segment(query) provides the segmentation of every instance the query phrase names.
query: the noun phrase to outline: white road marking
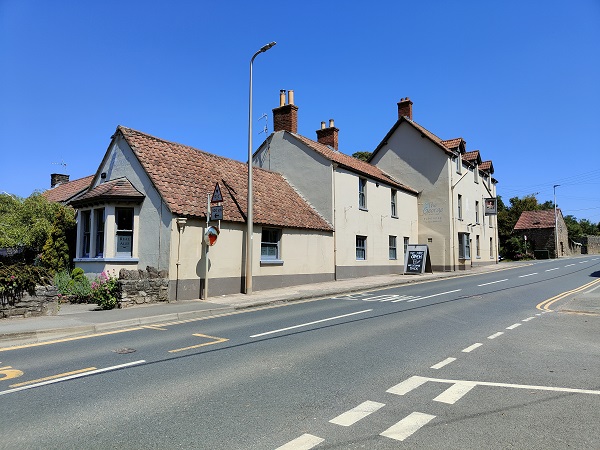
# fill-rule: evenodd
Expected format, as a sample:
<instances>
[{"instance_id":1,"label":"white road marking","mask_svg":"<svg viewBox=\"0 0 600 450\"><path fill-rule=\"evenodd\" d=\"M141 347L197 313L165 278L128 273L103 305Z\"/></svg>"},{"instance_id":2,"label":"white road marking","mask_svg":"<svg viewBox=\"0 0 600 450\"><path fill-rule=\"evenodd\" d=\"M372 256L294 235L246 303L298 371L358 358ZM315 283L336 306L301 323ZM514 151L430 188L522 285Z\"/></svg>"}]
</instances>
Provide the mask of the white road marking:
<instances>
[{"instance_id":1,"label":"white road marking","mask_svg":"<svg viewBox=\"0 0 600 450\"><path fill-rule=\"evenodd\" d=\"M403 441L421 428L435 418L435 416L418 412L414 412L409 415L397 423L380 434L382 436L396 440Z\"/></svg>"},{"instance_id":2,"label":"white road marking","mask_svg":"<svg viewBox=\"0 0 600 450\"><path fill-rule=\"evenodd\" d=\"M417 296L404 295L399 298L391 301L393 302L391 303L401 302L399 301L404 301L408 300L409 301L413 301L413 299L421 299L419 298L421 297Z\"/></svg>"},{"instance_id":3,"label":"white road marking","mask_svg":"<svg viewBox=\"0 0 600 450\"><path fill-rule=\"evenodd\" d=\"M533 316L522 320L522 322L527 322L534 319L536 318Z\"/></svg>"},{"instance_id":4,"label":"white road marking","mask_svg":"<svg viewBox=\"0 0 600 450\"><path fill-rule=\"evenodd\" d=\"M361 404L350 410L340 415L329 421L331 423L343 426L350 426L362 419L382 408L385 404L372 401L366 401Z\"/></svg>"},{"instance_id":5,"label":"white road marking","mask_svg":"<svg viewBox=\"0 0 600 450\"><path fill-rule=\"evenodd\" d=\"M433 399L435 401L444 403L449 404L453 404L465 395L477 385L477 383L469 382L465 382L461 381L454 384L447 389L442 393Z\"/></svg>"},{"instance_id":6,"label":"white road marking","mask_svg":"<svg viewBox=\"0 0 600 450\"><path fill-rule=\"evenodd\" d=\"M564 267L567 267L574 266L577 264L572 263L574 264L569 264Z\"/></svg>"},{"instance_id":7,"label":"white road marking","mask_svg":"<svg viewBox=\"0 0 600 450\"><path fill-rule=\"evenodd\" d=\"M387 390L386 392L400 395L404 395L422 385L428 381L442 383L452 384L453 385L433 400L437 401L452 404L454 403L476 386L500 387L505 388L535 390L555 392L563 392L583 394L600 395L600 390L593 390L573 388L566 388L546 386L500 383L479 381L459 380L430 378L418 376L413 376Z\"/></svg>"},{"instance_id":8,"label":"white road marking","mask_svg":"<svg viewBox=\"0 0 600 450\"><path fill-rule=\"evenodd\" d=\"M389 301L395 299L396 299L400 296L397 294L385 294L387 295L382 295L370 297L363 298L362 300L371 302L372 301L378 301L382 302Z\"/></svg>"},{"instance_id":9,"label":"white road marking","mask_svg":"<svg viewBox=\"0 0 600 450\"><path fill-rule=\"evenodd\" d=\"M522 323L518 323L514 324L508 327L506 327L506 329L511 330L512 330L522 325L520 324Z\"/></svg>"},{"instance_id":10,"label":"white road marking","mask_svg":"<svg viewBox=\"0 0 600 450\"><path fill-rule=\"evenodd\" d=\"M388 389L386 392L398 395L404 395L409 392L430 380L426 377L416 376L412 376L404 381Z\"/></svg>"},{"instance_id":11,"label":"white road marking","mask_svg":"<svg viewBox=\"0 0 600 450\"><path fill-rule=\"evenodd\" d=\"M458 358L450 357L430 367L432 369L439 369L455 361Z\"/></svg>"},{"instance_id":12,"label":"white road marking","mask_svg":"<svg viewBox=\"0 0 600 450\"><path fill-rule=\"evenodd\" d=\"M462 352L467 353L468 353L479 347L483 345L482 343L476 343L462 350Z\"/></svg>"},{"instance_id":13,"label":"white road marking","mask_svg":"<svg viewBox=\"0 0 600 450\"><path fill-rule=\"evenodd\" d=\"M495 338L500 336L504 334L504 332L498 332L496 333L491 335L486 338L489 339L495 339Z\"/></svg>"},{"instance_id":14,"label":"white road marking","mask_svg":"<svg viewBox=\"0 0 600 450\"><path fill-rule=\"evenodd\" d=\"M96 374L115 370L123 368L141 364L147 362L144 360L137 361L109 367L76 374L60 378L45 381L15 388L3 391L0 391L0 395L3 395L20 391L57 383L73 379L85 377Z\"/></svg>"},{"instance_id":15,"label":"white road marking","mask_svg":"<svg viewBox=\"0 0 600 450\"><path fill-rule=\"evenodd\" d=\"M307 450L311 449L317 445L324 441L324 439L308 434L303 434L303 435L277 448L276 450Z\"/></svg>"},{"instance_id":16,"label":"white road marking","mask_svg":"<svg viewBox=\"0 0 600 450\"><path fill-rule=\"evenodd\" d=\"M587 263L589 261L587 260L579 262L579 264Z\"/></svg>"},{"instance_id":17,"label":"white road marking","mask_svg":"<svg viewBox=\"0 0 600 450\"><path fill-rule=\"evenodd\" d=\"M478 285L478 287L486 286L489 285L504 282L509 280L507 279L501 279L503 280L499 280L491 282Z\"/></svg>"},{"instance_id":18,"label":"white road marking","mask_svg":"<svg viewBox=\"0 0 600 450\"><path fill-rule=\"evenodd\" d=\"M371 309L367 309L369 310L365 310L343 315L338 316L319 320L307 323L297 325L280 329L257 334L250 336L252 338L267 335L298 328L308 326L315 324L334 320L351 316L364 313L374 311Z\"/></svg>"},{"instance_id":19,"label":"white road marking","mask_svg":"<svg viewBox=\"0 0 600 450\"><path fill-rule=\"evenodd\" d=\"M559 268L551 268L553 269L549 269L545 270L545 272L556 271L554 270L559 270Z\"/></svg>"},{"instance_id":20,"label":"white road marking","mask_svg":"<svg viewBox=\"0 0 600 450\"><path fill-rule=\"evenodd\" d=\"M417 298L406 301L408 302L412 302L414 301L426 299L443 295L447 294L461 291L463 289L457 289L455 290L449 291L431 295Z\"/></svg>"},{"instance_id":21,"label":"white road marking","mask_svg":"<svg viewBox=\"0 0 600 450\"><path fill-rule=\"evenodd\" d=\"M537 313L536 316L541 316L542 314L541 313Z\"/></svg>"},{"instance_id":22,"label":"white road marking","mask_svg":"<svg viewBox=\"0 0 600 450\"><path fill-rule=\"evenodd\" d=\"M537 273L532 273L520 276L518 277L521 278L527 277L539 274L536 272Z\"/></svg>"}]
</instances>

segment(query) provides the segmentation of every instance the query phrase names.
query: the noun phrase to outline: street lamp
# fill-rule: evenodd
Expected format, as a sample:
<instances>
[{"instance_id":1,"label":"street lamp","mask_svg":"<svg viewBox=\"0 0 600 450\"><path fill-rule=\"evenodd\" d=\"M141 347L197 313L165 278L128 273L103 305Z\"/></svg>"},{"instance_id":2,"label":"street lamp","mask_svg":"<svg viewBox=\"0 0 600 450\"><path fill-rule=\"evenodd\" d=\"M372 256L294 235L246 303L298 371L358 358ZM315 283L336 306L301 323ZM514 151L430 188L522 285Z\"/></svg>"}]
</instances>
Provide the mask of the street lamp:
<instances>
[{"instance_id":1,"label":"street lamp","mask_svg":"<svg viewBox=\"0 0 600 450\"><path fill-rule=\"evenodd\" d=\"M559 255L558 250L558 246L559 240L558 242L557 227L557 216L556 195L556 187L557 187L561 186L557 184L553 186L554 194L554 209L555 227L554 232L555 230L555 256L557 259Z\"/></svg>"},{"instance_id":2,"label":"street lamp","mask_svg":"<svg viewBox=\"0 0 600 450\"><path fill-rule=\"evenodd\" d=\"M254 59L261 53L265 52L277 44L273 41L260 48L252 57L250 61L249 92L249 108L248 131L248 183L247 206L247 224L246 247L246 261L245 282L246 294L252 294L252 253L253 231L253 206L252 161L252 68Z\"/></svg>"}]
</instances>

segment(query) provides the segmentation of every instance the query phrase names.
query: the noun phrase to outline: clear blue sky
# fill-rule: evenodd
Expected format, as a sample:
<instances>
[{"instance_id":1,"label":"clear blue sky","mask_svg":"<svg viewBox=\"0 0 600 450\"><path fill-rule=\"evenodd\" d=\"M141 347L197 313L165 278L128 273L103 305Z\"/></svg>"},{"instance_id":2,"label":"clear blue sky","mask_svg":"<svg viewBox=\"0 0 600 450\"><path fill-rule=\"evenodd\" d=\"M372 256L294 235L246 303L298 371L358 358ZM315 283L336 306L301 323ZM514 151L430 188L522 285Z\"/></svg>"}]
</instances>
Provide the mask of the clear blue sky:
<instances>
[{"instance_id":1,"label":"clear blue sky","mask_svg":"<svg viewBox=\"0 0 600 450\"><path fill-rule=\"evenodd\" d=\"M299 133L314 139L321 122L333 118L339 130L340 150L349 154L361 150L372 151L397 119L397 102L408 95L413 101L414 120L444 139L464 137L468 150L480 150L484 160L493 160L499 193L507 202L510 197L535 194L540 202L553 199L553 185L557 183L557 203L564 213L600 223L600 1L446 1L408 2L395 0L366 2L334 1L229 2L123 0L84 1L0 0L0 190L24 197L49 187L50 172L67 172L73 180L95 172L118 124L244 162L247 158L248 68L251 55L266 43L277 40L277 46L256 58L254 66L254 148L263 140L261 114L268 114L269 133L280 89L293 89L299 110Z\"/></svg>"}]
</instances>

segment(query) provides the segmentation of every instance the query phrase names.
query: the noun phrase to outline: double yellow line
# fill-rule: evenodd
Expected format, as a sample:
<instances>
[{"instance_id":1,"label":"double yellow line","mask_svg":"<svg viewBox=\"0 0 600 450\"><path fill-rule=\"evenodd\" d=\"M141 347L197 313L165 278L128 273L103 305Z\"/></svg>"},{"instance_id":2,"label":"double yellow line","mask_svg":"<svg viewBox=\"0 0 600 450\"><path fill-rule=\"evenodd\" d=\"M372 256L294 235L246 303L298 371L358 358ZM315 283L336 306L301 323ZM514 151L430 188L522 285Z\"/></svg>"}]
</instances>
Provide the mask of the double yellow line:
<instances>
[{"instance_id":1,"label":"double yellow line","mask_svg":"<svg viewBox=\"0 0 600 450\"><path fill-rule=\"evenodd\" d=\"M580 287L557 295L538 304L536 307L538 310L547 311L552 311L550 308L551 305L558 301L576 293L583 291L595 285L600 283L600 278L599 278Z\"/></svg>"}]
</instances>

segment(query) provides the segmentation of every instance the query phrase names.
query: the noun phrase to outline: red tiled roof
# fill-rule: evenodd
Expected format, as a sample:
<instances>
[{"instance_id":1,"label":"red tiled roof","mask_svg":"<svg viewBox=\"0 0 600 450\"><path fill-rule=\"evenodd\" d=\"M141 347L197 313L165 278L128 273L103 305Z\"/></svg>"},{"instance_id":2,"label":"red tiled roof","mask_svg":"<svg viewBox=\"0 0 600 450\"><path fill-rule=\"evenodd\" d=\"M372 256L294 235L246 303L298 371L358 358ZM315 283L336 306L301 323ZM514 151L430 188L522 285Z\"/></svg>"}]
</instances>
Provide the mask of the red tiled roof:
<instances>
[{"instance_id":1,"label":"red tiled roof","mask_svg":"<svg viewBox=\"0 0 600 450\"><path fill-rule=\"evenodd\" d=\"M537 210L535 211L523 211L514 228L514 230L540 229L555 228L555 221L554 210ZM560 209L557 209L557 214L560 218Z\"/></svg>"},{"instance_id":2,"label":"red tiled roof","mask_svg":"<svg viewBox=\"0 0 600 450\"><path fill-rule=\"evenodd\" d=\"M418 191L402 184L376 166L364 161L358 159L335 150L330 147L297 134L292 135L309 147L329 160L334 162L347 169L375 180L380 181L389 185L406 191L411 193L418 194Z\"/></svg>"},{"instance_id":3,"label":"red tiled roof","mask_svg":"<svg viewBox=\"0 0 600 450\"><path fill-rule=\"evenodd\" d=\"M474 151L466 152L463 154L463 159L467 161L476 161L479 157L479 151L477 150Z\"/></svg>"},{"instance_id":4,"label":"red tiled roof","mask_svg":"<svg viewBox=\"0 0 600 450\"><path fill-rule=\"evenodd\" d=\"M145 195L140 192L132 185L130 181L125 178L118 178L120 179L111 180L100 184L79 197L71 203L75 206L86 204L92 201L115 201L120 200L140 202L144 199Z\"/></svg>"},{"instance_id":5,"label":"red tiled roof","mask_svg":"<svg viewBox=\"0 0 600 450\"><path fill-rule=\"evenodd\" d=\"M86 177L60 184L46 191L42 194L48 201L65 203L82 192L88 189L95 175L91 175Z\"/></svg>"},{"instance_id":6,"label":"red tiled roof","mask_svg":"<svg viewBox=\"0 0 600 450\"><path fill-rule=\"evenodd\" d=\"M487 171L492 174L494 173L493 164L492 166L492 161L484 161L479 165L480 170Z\"/></svg>"},{"instance_id":7,"label":"red tiled roof","mask_svg":"<svg viewBox=\"0 0 600 450\"><path fill-rule=\"evenodd\" d=\"M207 195L213 193L216 183L219 183L223 199L223 219L232 222L246 222L247 194L247 164L198 150L191 147L163 140L119 125L116 132L120 132L137 157L172 213L184 216L206 217ZM304 200L280 174L257 168L253 168L253 179L254 205L253 211L254 223L282 227L331 231L332 227Z\"/></svg>"},{"instance_id":8,"label":"red tiled roof","mask_svg":"<svg viewBox=\"0 0 600 450\"><path fill-rule=\"evenodd\" d=\"M443 145L448 148L451 149L457 148L460 144L460 143L464 141L460 136L459 138L455 138L448 140L443 140L441 141L442 145Z\"/></svg>"}]
</instances>

